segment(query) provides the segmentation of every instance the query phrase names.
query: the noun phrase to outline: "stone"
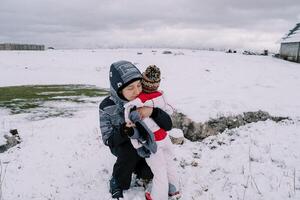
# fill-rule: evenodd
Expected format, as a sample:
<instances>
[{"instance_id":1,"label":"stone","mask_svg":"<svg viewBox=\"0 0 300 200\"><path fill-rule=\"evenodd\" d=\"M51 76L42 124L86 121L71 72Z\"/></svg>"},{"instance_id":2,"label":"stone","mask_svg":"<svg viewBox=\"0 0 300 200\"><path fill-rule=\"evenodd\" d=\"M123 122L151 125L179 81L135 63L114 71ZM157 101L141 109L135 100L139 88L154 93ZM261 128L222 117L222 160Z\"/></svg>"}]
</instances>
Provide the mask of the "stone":
<instances>
[{"instance_id":1,"label":"stone","mask_svg":"<svg viewBox=\"0 0 300 200\"><path fill-rule=\"evenodd\" d=\"M218 118L214 119L210 119L209 121L205 122L195 122L191 119L182 113L177 111L174 112L171 117L172 118L173 128L177 128L182 130L184 137L192 141L200 141L209 136L216 135L225 131L226 130L234 129L247 124L260 121L271 120L278 122L284 120L288 120L288 117L273 117L269 113L260 110L255 112L244 112L243 114L232 116L222 116Z\"/></svg>"},{"instance_id":2,"label":"stone","mask_svg":"<svg viewBox=\"0 0 300 200\"><path fill-rule=\"evenodd\" d=\"M169 136L173 144L175 144L182 145L184 142L184 135L182 130L181 129L173 128L173 129L169 131Z\"/></svg>"}]
</instances>

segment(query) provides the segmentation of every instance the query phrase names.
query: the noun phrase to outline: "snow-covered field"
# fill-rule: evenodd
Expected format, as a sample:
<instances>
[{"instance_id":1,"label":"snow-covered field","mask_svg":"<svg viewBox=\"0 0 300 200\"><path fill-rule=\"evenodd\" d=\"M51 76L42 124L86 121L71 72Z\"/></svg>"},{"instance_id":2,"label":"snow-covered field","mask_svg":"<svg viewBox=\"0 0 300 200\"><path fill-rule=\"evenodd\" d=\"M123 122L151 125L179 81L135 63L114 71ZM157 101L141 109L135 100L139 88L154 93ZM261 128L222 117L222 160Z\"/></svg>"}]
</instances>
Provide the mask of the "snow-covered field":
<instances>
[{"instance_id":1,"label":"snow-covered field","mask_svg":"<svg viewBox=\"0 0 300 200\"><path fill-rule=\"evenodd\" d=\"M300 131L300 65L270 57L258 56L249 56L219 52L183 50L171 50L176 53L183 51L184 55L163 55L161 48L154 52L149 49L116 49L114 50L60 50L37 52L18 52L0 51L0 86L6 86L30 84L92 84L108 89L108 71L111 63L120 60L128 60L136 64L142 71L150 64L157 64L161 69L163 78L161 86L168 96L174 107L194 120L203 122L221 115L241 114L246 111L256 111L260 109L273 115L289 117L293 120L279 123L269 121L254 123L208 138L201 142L186 142L183 146L175 146L179 176L182 188L183 200L222 199L300 199ZM26 199L74 199L105 200L110 198L108 183L115 158L110 153L107 147L103 145L100 136L97 104L86 104L76 107L78 110L72 118L52 118L36 121L28 121L27 114L11 115L5 110L0 110L0 128L2 132L10 128L18 128L22 140L21 144L0 155L1 165L1 180L0 185L4 200ZM143 189L133 188L125 192L125 200L143 200ZM142 55L136 54L143 51Z\"/></svg>"}]
</instances>

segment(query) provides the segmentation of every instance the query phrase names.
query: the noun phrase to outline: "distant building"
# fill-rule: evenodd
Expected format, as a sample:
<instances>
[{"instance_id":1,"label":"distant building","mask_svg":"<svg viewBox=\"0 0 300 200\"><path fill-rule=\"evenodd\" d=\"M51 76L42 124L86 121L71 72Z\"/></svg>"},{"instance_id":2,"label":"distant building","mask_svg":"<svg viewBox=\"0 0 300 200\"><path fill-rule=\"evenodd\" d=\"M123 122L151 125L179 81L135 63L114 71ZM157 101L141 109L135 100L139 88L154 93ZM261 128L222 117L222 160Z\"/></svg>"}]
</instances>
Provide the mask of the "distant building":
<instances>
[{"instance_id":1,"label":"distant building","mask_svg":"<svg viewBox=\"0 0 300 200\"><path fill-rule=\"evenodd\" d=\"M293 29L289 31L289 32L286 36L282 38L281 42L280 53L280 57L286 60L292 61L300 63L300 23L298 23Z\"/></svg>"},{"instance_id":2,"label":"distant building","mask_svg":"<svg viewBox=\"0 0 300 200\"><path fill-rule=\"evenodd\" d=\"M40 51L45 50L45 46L44 45L28 44L23 44L7 43L3 43L1 44L0 45L0 50L38 50Z\"/></svg>"}]
</instances>

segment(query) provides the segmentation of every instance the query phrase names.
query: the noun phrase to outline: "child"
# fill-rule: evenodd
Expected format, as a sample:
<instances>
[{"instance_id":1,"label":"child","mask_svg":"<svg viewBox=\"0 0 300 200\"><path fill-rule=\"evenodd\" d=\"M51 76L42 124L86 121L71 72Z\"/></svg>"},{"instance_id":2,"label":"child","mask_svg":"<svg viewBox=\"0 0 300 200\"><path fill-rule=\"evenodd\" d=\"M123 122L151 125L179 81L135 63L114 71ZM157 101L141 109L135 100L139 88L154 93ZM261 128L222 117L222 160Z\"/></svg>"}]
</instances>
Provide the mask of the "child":
<instances>
[{"instance_id":1,"label":"child","mask_svg":"<svg viewBox=\"0 0 300 200\"><path fill-rule=\"evenodd\" d=\"M130 136L132 144L136 148L139 155L146 158L146 161L150 167L154 175L151 193L146 192L146 200L164 200L168 199L168 195L172 199L180 199L179 187L175 165L173 160L174 156L172 149L172 144L165 130L161 128L150 118L141 119L138 113L135 109L136 108L147 106L148 107L158 107L160 108L169 114L171 114L173 110L166 101L163 92L157 90L160 83L160 69L154 65L150 65L143 74L142 85L143 90L137 98L125 104L125 121L128 123L133 123L137 126L134 130L134 134Z\"/></svg>"}]
</instances>

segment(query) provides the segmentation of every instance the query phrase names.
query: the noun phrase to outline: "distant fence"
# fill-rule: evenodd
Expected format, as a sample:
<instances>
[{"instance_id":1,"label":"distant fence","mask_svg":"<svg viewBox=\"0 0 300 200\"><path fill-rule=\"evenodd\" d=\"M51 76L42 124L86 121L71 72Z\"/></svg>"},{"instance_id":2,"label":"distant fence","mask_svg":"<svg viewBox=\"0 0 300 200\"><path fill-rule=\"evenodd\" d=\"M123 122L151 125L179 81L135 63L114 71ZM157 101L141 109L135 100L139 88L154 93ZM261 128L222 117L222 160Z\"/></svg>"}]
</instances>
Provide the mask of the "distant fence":
<instances>
[{"instance_id":1,"label":"distant fence","mask_svg":"<svg viewBox=\"0 0 300 200\"><path fill-rule=\"evenodd\" d=\"M17 44L7 43L3 43L5 44L0 44L0 50L34 50L41 51L45 50L45 46L44 45L28 44Z\"/></svg>"}]
</instances>

